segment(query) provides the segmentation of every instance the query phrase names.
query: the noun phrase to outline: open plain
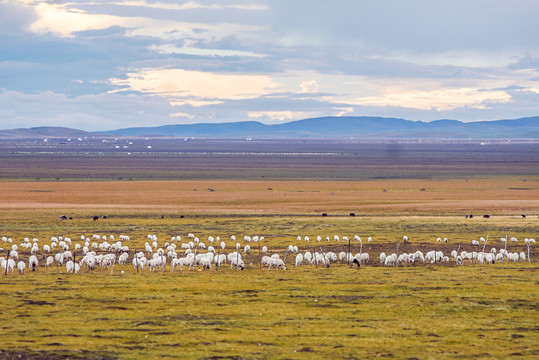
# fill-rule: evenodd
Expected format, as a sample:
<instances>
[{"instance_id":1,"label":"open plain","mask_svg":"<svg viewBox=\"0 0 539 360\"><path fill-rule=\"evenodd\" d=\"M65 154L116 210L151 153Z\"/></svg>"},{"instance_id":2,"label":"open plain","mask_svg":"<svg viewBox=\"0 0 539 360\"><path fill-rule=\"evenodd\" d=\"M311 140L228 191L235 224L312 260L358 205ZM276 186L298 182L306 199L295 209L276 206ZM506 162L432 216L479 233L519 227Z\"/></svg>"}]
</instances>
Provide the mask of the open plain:
<instances>
[{"instance_id":1,"label":"open plain","mask_svg":"<svg viewBox=\"0 0 539 360\"><path fill-rule=\"evenodd\" d=\"M3 170L0 186L0 237L11 238L14 243L0 242L3 257L12 244L20 245L24 238L39 239L39 269L9 272L0 276L1 306L0 358L64 359L197 358L217 359L264 358L433 358L537 358L539 351L538 251L533 243L526 261L481 264L477 261L415 262L387 268L378 261L380 254L441 251L449 257L452 249L467 252L505 248L500 238L517 238L519 242L507 242L507 251L528 253L523 239L539 236L539 161L535 144L496 145L495 156L478 144L459 145L391 144L372 145L283 144L284 155L268 154L273 145L246 143L219 153L207 143L179 151L175 141L154 141L151 153L142 145L138 154L115 153L116 148L97 141L79 151L58 141L61 151L43 149L43 144L19 148L5 145L1 151ZM78 274L66 273L66 266L45 267L42 248L53 237L70 237L74 244L84 245L81 235L98 244L93 234L112 236L128 235L129 261L134 252L143 251L149 234L156 235L159 248L178 236L178 256L184 256L179 244L188 242L189 232L208 245L210 235L226 242L220 253L234 252L236 242L251 245L251 252L242 254L246 268L240 272L227 263L220 267L171 269L170 262L153 272L134 268L131 263L91 269L83 266ZM368 253L371 258L358 269L339 259L327 267L314 264L293 265L296 254L285 251L289 245L296 245L300 252L335 252ZM259 246L285 259L286 269L261 267ZM19 258L27 262L31 251L19 248ZM263 241L246 243L244 236L264 236ZM472 239L486 238L486 245L472 246ZM83 253L74 251L76 263Z\"/></svg>"}]
</instances>

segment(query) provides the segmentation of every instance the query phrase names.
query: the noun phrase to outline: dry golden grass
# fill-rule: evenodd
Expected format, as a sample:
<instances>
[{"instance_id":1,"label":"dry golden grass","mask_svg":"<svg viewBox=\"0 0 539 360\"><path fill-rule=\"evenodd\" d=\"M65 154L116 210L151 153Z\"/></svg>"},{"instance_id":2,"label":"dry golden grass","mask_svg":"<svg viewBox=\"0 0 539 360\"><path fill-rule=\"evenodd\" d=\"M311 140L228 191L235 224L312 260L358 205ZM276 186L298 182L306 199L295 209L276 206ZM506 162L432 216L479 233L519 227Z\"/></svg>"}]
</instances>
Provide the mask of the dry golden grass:
<instances>
[{"instance_id":1,"label":"dry golden grass","mask_svg":"<svg viewBox=\"0 0 539 360\"><path fill-rule=\"evenodd\" d=\"M502 177L494 179L444 180L317 181L222 181L218 180L180 181L137 181L93 182L2 182L0 189L0 209L55 209L67 211L78 209L112 209L130 211L134 209L167 212L182 212L253 214L319 214L325 211L331 215L347 215L350 211L362 214L445 214L488 213L514 215L539 213L539 178L519 178Z\"/></svg>"}]
</instances>

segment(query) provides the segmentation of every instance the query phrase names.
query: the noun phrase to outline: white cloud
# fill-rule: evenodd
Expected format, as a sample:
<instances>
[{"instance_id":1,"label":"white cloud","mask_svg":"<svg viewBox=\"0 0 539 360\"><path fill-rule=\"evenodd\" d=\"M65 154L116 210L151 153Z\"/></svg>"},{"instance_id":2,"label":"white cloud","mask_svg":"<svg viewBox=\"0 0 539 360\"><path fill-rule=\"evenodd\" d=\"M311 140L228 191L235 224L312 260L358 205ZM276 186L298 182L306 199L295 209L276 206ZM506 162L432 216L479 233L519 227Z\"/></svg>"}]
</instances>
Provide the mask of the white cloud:
<instances>
[{"instance_id":1,"label":"white cloud","mask_svg":"<svg viewBox=\"0 0 539 360\"><path fill-rule=\"evenodd\" d=\"M303 119L311 117L317 114L313 112L285 111L252 111L248 113L248 118L262 121L266 123L274 123L290 121Z\"/></svg>"},{"instance_id":2,"label":"white cloud","mask_svg":"<svg viewBox=\"0 0 539 360\"><path fill-rule=\"evenodd\" d=\"M86 13L75 8L71 8L66 5L43 3L38 4L35 8L38 18L30 27L29 30L38 34L53 33L58 36L69 37L73 35L73 33L81 31L105 29L117 25L125 25L125 18L104 14L96 14Z\"/></svg>"},{"instance_id":3,"label":"white cloud","mask_svg":"<svg viewBox=\"0 0 539 360\"><path fill-rule=\"evenodd\" d=\"M178 106L189 105L193 107L202 107L212 105L216 105L221 104L224 102L220 100L205 100L183 99L175 99L170 101L170 104L174 106Z\"/></svg>"},{"instance_id":4,"label":"white cloud","mask_svg":"<svg viewBox=\"0 0 539 360\"><path fill-rule=\"evenodd\" d=\"M311 81L304 81L300 84L301 92L302 93L313 93L317 92L319 87L318 83L314 80L309 80Z\"/></svg>"},{"instance_id":5,"label":"white cloud","mask_svg":"<svg viewBox=\"0 0 539 360\"><path fill-rule=\"evenodd\" d=\"M194 1L190 1L186 3L181 4L177 3L153 2L139 0L137 1L124 1L116 2L117 5L128 6L143 7L159 9L170 10L179 10L202 9L222 9L223 6L216 4L205 5Z\"/></svg>"},{"instance_id":6,"label":"white cloud","mask_svg":"<svg viewBox=\"0 0 539 360\"><path fill-rule=\"evenodd\" d=\"M173 99L177 97L193 97L197 100L206 99L224 99L233 100L255 98L275 91L279 87L269 76L225 74L177 69L146 69L135 73L129 73L127 79L111 79L112 84L122 87L126 91L134 91L163 96Z\"/></svg>"},{"instance_id":7,"label":"white cloud","mask_svg":"<svg viewBox=\"0 0 539 360\"><path fill-rule=\"evenodd\" d=\"M171 113L169 116L172 118L179 118L177 117L184 118L193 119L194 117L194 115L186 113L181 112L177 112L175 113Z\"/></svg>"},{"instance_id":8,"label":"white cloud","mask_svg":"<svg viewBox=\"0 0 539 360\"><path fill-rule=\"evenodd\" d=\"M236 35L242 36L260 30L257 26L223 22L217 23L206 23L198 21L183 21L155 18L147 16L121 16L98 12L98 6L95 12L90 12L79 9L76 4L71 3L59 4L40 2L34 6L38 19L28 27L30 31L39 34L51 33L61 37L72 37L78 32L92 30L101 30L116 26L127 28L125 35L129 37L141 36L169 40L175 40L188 38L197 39L220 39L227 36ZM188 3L180 6L188 8L197 4ZM180 5L168 4L161 4L174 7ZM160 4L152 4L157 8Z\"/></svg>"},{"instance_id":9,"label":"white cloud","mask_svg":"<svg viewBox=\"0 0 539 360\"><path fill-rule=\"evenodd\" d=\"M207 49L191 47L178 47L174 45L170 44L164 44L162 45L154 45L150 47L150 50L159 52L161 54L179 54L199 56L227 57L252 57L261 58L266 55L245 51L230 50L212 49Z\"/></svg>"},{"instance_id":10,"label":"white cloud","mask_svg":"<svg viewBox=\"0 0 539 360\"><path fill-rule=\"evenodd\" d=\"M385 94L381 96L365 97L359 98L354 101L355 104L365 106L386 106L410 108L421 110L430 110L434 109L440 111L452 110L463 107L467 107L479 109L488 109L492 104L501 103L506 103L511 101L511 95L504 91L483 91L471 88L460 88L456 89L442 89L431 91L389 91Z\"/></svg>"},{"instance_id":11,"label":"white cloud","mask_svg":"<svg viewBox=\"0 0 539 360\"><path fill-rule=\"evenodd\" d=\"M128 1L124 1L116 2L116 4L126 6L131 6L144 7L168 10L180 10L203 9L225 9L227 8L243 10L258 11L267 10L266 6L259 4L231 4L227 5L215 3L211 4L205 4L193 1L191 1L181 4L177 3L155 2L151 2L140 0L130 0Z\"/></svg>"}]
</instances>

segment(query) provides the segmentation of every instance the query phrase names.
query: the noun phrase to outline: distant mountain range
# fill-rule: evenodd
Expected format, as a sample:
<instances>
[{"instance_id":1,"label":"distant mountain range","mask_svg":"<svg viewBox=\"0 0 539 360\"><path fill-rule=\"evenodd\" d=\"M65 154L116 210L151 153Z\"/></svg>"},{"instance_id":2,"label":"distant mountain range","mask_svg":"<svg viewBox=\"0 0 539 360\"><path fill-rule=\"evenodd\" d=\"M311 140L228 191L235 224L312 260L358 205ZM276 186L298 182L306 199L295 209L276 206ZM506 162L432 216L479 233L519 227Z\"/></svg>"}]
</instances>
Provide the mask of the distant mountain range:
<instances>
[{"instance_id":1,"label":"distant mountain range","mask_svg":"<svg viewBox=\"0 0 539 360\"><path fill-rule=\"evenodd\" d=\"M59 138L92 136L101 137L169 137L226 138L302 138L306 139L343 138L382 138L440 139L539 139L539 117L534 117L506 120L467 122L452 120L439 120L430 122L414 121L395 118L371 117L324 117L307 119L279 124L267 125L253 121L222 123L213 124L209 123L203 123L187 125L169 125L154 127L139 127L97 132L87 132L74 129L55 127L40 127L24 129L0 130L0 137L38 138L49 137Z\"/></svg>"}]
</instances>

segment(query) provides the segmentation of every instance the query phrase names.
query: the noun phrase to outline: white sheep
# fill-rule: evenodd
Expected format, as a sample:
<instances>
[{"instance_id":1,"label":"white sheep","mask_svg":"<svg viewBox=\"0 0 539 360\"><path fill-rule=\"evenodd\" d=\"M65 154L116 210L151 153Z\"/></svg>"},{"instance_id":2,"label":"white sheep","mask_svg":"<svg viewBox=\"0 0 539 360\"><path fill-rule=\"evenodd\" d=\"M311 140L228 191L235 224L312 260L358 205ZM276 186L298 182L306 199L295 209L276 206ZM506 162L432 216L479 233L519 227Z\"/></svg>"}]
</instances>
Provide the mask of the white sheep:
<instances>
[{"instance_id":1,"label":"white sheep","mask_svg":"<svg viewBox=\"0 0 539 360\"><path fill-rule=\"evenodd\" d=\"M128 258L128 254L126 253L124 253L120 255L118 259L118 264L119 264L123 265L127 263Z\"/></svg>"},{"instance_id":2,"label":"white sheep","mask_svg":"<svg viewBox=\"0 0 539 360\"><path fill-rule=\"evenodd\" d=\"M367 253L363 253L360 255L360 259L362 263L368 263L369 261L369 254Z\"/></svg>"},{"instance_id":3,"label":"white sheep","mask_svg":"<svg viewBox=\"0 0 539 360\"><path fill-rule=\"evenodd\" d=\"M38 260L36 256L35 255L31 255L29 258L29 266L34 272L37 268L38 266Z\"/></svg>"},{"instance_id":4,"label":"white sheep","mask_svg":"<svg viewBox=\"0 0 539 360\"><path fill-rule=\"evenodd\" d=\"M17 267L22 275L23 273L24 275L24 271L26 267L26 263L23 261L19 261L17 265Z\"/></svg>"},{"instance_id":5,"label":"white sheep","mask_svg":"<svg viewBox=\"0 0 539 360\"><path fill-rule=\"evenodd\" d=\"M303 254L299 253L296 255L295 262L295 266L298 266L302 265L303 261Z\"/></svg>"},{"instance_id":6,"label":"white sheep","mask_svg":"<svg viewBox=\"0 0 539 360\"><path fill-rule=\"evenodd\" d=\"M395 265L397 261L397 255L394 253L385 258L384 263L385 266L395 266Z\"/></svg>"},{"instance_id":7,"label":"white sheep","mask_svg":"<svg viewBox=\"0 0 539 360\"><path fill-rule=\"evenodd\" d=\"M48 256L46 259L46 265L44 266L49 267L53 264L54 261L54 257L52 256Z\"/></svg>"},{"instance_id":8,"label":"white sheep","mask_svg":"<svg viewBox=\"0 0 539 360\"><path fill-rule=\"evenodd\" d=\"M73 272L74 268L74 262L70 260L66 262L66 272L68 273Z\"/></svg>"}]
</instances>

